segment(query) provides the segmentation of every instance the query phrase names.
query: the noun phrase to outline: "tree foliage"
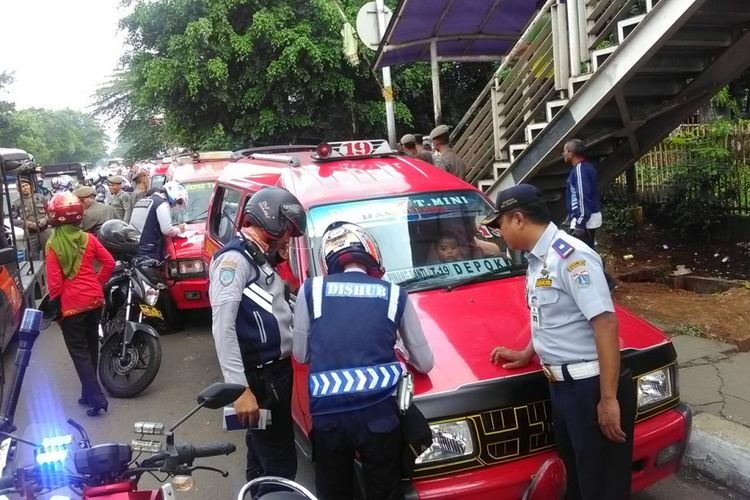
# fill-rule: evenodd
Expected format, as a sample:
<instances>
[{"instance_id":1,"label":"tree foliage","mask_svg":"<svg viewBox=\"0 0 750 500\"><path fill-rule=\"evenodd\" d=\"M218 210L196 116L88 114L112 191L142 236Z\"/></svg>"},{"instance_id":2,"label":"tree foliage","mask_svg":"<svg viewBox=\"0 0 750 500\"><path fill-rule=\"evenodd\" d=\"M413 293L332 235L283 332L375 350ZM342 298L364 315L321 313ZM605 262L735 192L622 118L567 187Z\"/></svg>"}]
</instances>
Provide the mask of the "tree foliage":
<instances>
[{"instance_id":1,"label":"tree foliage","mask_svg":"<svg viewBox=\"0 0 750 500\"><path fill-rule=\"evenodd\" d=\"M360 46L360 63L353 67L343 58L341 34L343 20L334 0L133 0L131 13L121 20L121 28L126 32L129 49L123 61L124 70L99 95L98 112L121 120L121 137L147 156L176 144L200 149L237 147L245 145L386 136L382 91L367 62L374 54ZM398 132L429 131L432 125L432 107L429 65L419 64L394 69L395 108ZM492 65L444 64L441 68L445 122L455 124L490 77ZM362 0L344 0L339 2L352 24ZM164 116L156 125L149 117Z\"/></svg>"},{"instance_id":2,"label":"tree foliage","mask_svg":"<svg viewBox=\"0 0 750 500\"><path fill-rule=\"evenodd\" d=\"M105 134L100 124L93 116L68 109L62 110L53 110L30 108L9 113L6 125L0 129L0 143L4 147L14 147L23 149L34 155L35 160L40 164L71 162L77 161L92 162L106 154Z\"/></svg>"}]
</instances>

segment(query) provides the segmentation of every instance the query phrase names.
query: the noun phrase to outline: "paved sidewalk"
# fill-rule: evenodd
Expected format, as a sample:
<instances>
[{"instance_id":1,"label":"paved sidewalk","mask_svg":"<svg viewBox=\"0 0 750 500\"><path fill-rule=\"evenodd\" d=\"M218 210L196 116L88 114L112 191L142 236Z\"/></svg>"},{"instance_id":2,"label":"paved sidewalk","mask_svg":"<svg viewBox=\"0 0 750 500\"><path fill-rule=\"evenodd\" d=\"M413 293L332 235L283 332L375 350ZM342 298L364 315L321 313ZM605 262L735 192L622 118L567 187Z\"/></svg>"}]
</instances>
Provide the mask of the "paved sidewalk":
<instances>
[{"instance_id":1,"label":"paved sidewalk","mask_svg":"<svg viewBox=\"0 0 750 500\"><path fill-rule=\"evenodd\" d=\"M701 338L685 336L672 337L678 355L681 399L692 407L694 412L693 429L686 456L688 465L716 480L750 496L750 352L741 353L734 345Z\"/></svg>"}]
</instances>

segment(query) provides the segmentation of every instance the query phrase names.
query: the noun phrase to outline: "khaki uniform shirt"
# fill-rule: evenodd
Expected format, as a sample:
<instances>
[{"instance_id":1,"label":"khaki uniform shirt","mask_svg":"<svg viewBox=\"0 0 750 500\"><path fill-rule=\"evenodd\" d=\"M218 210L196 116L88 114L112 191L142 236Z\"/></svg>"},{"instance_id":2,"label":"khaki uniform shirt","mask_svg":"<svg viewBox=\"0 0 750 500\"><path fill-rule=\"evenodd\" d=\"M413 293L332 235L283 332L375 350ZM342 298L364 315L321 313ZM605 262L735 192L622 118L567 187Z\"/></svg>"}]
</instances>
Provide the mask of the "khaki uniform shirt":
<instances>
[{"instance_id":1,"label":"khaki uniform shirt","mask_svg":"<svg viewBox=\"0 0 750 500\"><path fill-rule=\"evenodd\" d=\"M132 216L132 210L135 206L138 201L146 196L146 191L140 189L140 188L136 187L132 193L130 193L130 204L131 208L130 217L125 221L129 223Z\"/></svg>"},{"instance_id":2,"label":"khaki uniform shirt","mask_svg":"<svg viewBox=\"0 0 750 500\"><path fill-rule=\"evenodd\" d=\"M41 194L33 193L28 196L22 196L18 199L14 200L12 204L12 213L13 225L24 229L28 239L27 244L27 249L29 253L29 257L33 260L39 259L48 239L51 235L51 231L49 228L49 221L46 211L46 200Z\"/></svg>"},{"instance_id":3,"label":"khaki uniform shirt","mask_svg":"<svg viewBox=\"0 0 750 500\"><path fill-rule=\"evenodd\" d=\"M85 210L81 223L81 229L98 236L99 230L103 224L109 220L112 220L116 218L114 208L111 206L95 201L89 208Z\"/></svg>"},{"instance_id":4,"label":"khaki uniform shirt","mask_svg":"<svg viewBox=\"0 0 750 500\"><path fill-rule=\"evenodd\" d=\"M449 149L443 152L436 158L435 165L444 170L462 179L465 177L466 169L464 162L453 150Z\"/></svg>"},{"instance_id":5,"label":"khaki uniform shirt","mask_svg":"<svg viewBox=\"0 0 750 500\"><path fill-rule=\"evenodd\" d=\"M427 162L434 165L434 161L432 155L429 151L424 151L423 149L423 151L413 154L410 152L406 152L406 155L412 158L418 159Z\"/></svg>"},{"instance_id":6,"label":"khaki uniform shirt","mask_svg":"<svg viewBox=\"0 0 750 500\"><path fill-rule=\"evenodd\" d=\"M121 191L116 194L111 195L109 205L114 209L115 217L120 220L129 221L132 209L132 207L129 193Z\"/></svg>"}]
</instances>

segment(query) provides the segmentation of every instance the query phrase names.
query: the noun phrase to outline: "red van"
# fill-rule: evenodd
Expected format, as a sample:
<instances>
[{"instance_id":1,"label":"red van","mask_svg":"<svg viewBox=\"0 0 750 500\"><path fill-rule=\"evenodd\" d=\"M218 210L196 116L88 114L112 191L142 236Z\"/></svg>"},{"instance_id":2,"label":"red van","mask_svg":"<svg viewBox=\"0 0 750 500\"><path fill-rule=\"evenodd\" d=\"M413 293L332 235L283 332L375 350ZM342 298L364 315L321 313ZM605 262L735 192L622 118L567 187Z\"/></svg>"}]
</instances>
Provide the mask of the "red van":
<instances>
[{"instance_id":1,"label":"red van","mask_svg":"<svg viewBox=\"0 0 750 500\"><path fill-rule=\"evenodd\" d=\"M168 290L178 310L210 308L208 297L208 282L207 269L203 261L205 231L209 205L215 182L226 165L233 160L233 152L203 152L174 158L170 168L171 179L181 183L188 192L188 205L182 210L173 209L173 223L185 222L187 226L187 237L169 237L164 244L167 255L166 271Z\"/></svg>"},{"instance_id":2,"label":"red van","mask_svg":"<svg viewBox=\"0 0 750 500\"><path fill-rule=\"evenodd\" d=\"M324 145L283 154L254 154L245 159L253 168L238 170L228 166L217 182L210 207L207 229L206 259L234 236L246 200L264 185L284 186L296 195L308 211L308 234L291 242L289 268L293 278L302 281L322 273L317 251L321 234L331 222L343 220L364 226L380 243L387 279L407 288L435 356L435 368L427 375L415 374L416 404L431 423L435 444L417 460L416 473L407 483L408 498L521 499L545 459L555 456L547 381L537 362L522 370L508 371L489 362L489 353L497 344L520 349L529 342L529 314L524 299L524 274L508 266L513 262L501 239L478 223L492 210L491 204L477 188L433 166L392 152L386 141L359 141ZM632 370L639 403L634 443L632 489L637 492L678 470L691 428L691 411L680 402L675 349L666 334L618 306L623 363ZM307 366L296 364L293 409L299 447L310 453ZM461 259L441 263L434 244L442 234L452 234L461 244Z\"/></svg>"}]
</instances>

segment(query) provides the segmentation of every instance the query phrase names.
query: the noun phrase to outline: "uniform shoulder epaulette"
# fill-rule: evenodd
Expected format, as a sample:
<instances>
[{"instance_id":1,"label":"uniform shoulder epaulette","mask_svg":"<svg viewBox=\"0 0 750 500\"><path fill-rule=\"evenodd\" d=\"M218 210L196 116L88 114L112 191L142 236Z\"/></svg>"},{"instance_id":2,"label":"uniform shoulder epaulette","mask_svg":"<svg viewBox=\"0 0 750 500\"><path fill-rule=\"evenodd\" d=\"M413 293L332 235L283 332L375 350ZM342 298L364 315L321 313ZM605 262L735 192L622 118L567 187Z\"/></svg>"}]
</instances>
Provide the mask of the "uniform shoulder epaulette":
<instances>
[{"instance_id":1,"label":"uniform shoulder epaulette","mask_svg":"<svg viewBox=\"0 0 750 500\"><path fill-rule=\"evenodd\" d=\"M566 258L570 256L576 249L571 245L561 238L559 238L553 242L552 247L562 258Z\"/></svg>"}]
</instances>

